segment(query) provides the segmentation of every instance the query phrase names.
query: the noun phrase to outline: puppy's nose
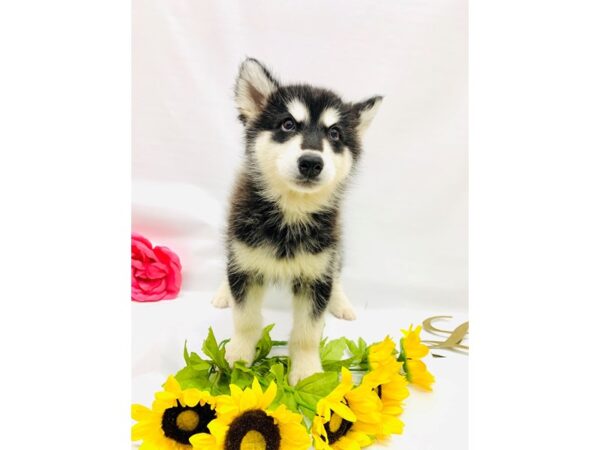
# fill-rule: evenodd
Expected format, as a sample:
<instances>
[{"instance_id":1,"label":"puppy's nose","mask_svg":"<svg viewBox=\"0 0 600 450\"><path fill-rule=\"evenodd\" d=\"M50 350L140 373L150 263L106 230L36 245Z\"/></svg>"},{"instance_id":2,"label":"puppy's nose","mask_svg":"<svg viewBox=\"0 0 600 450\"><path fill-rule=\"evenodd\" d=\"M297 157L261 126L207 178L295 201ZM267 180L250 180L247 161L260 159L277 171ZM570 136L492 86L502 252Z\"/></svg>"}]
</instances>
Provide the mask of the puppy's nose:
<instances>
[{"instance_id":1,"label":"puppy's nose","mask_svg":"<svg viewBox=\"0 0 600 450\"><path fill-rule=\"evenodd\" d=\"M321 157L317 155L310 154L301 156L298 160L298 164L299 172L304 176L308 178L314 178L320 174L323 168L323 161Z\"/></svg>"}]
</instances>

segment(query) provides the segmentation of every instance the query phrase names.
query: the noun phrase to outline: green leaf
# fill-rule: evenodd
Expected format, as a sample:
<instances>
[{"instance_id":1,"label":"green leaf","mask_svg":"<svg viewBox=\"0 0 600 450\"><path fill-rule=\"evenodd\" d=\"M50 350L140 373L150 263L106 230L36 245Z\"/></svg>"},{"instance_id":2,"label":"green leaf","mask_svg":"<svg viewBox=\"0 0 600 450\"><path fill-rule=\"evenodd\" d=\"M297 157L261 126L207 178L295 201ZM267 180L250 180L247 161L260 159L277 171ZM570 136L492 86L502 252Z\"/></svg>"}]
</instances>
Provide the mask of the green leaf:
<instances>
[{"instance_id":1,"label":"green leaf","mask_svg":"<svg viewBox=\"0 0 600 450\"><path fill-rule=\"evenodd\" d=\"M199 371L205 370L209 370L213 365L211 362L203 359L195 352L191 352L187 357L187 365Z\"/></svg>"},{"instance_id":2,"label":"green leaf","mask_svg":"<svg viewBox=\"0 0 600 450\"><path fill-rule=\"evenodd\" d=\"M212 367L213 367L211 363L207 361L200 359L197 363L193 363L188 367L191 367L197 371L207 371Z\"/></svg>"},{"instance_id":3,"label":"green leaf","mask_svg":"<svg viewBox=\"0 0 600 450\"><path fill-rule=\"evenodd\" d=\"M225 358L225 351L224 347L221 349L217 343L212 327L210 327L208 335L204 342L202 347L202 351L213 361L215 365L225 373L229 374L231 370L228 363Z\"/></svg>"},{"instance_id":4,"label":"green leaf","mask_svg":"<svg viewBox=\"0 0 600 450\"><path fill-rule=\"evenodd\" d=\"M275 324L270 324L264 328L262 332L261 337L258 342L256 348L256 355L253 362L255 363L268 356L271 351L273 344L272 340L270 336L270 332L273 328Z\"/></svg>"},{"instance_id":5,"label":"green leaf","mask_svg":"<svg viewBox=\"0 0 600 450\"><path fill-rule=\"evenodd\" d=\"M299 412L302 414L308 419L309 423L312 423L312 421L314 417L316 412L310 409L300 405L299 408Z\"/></svg>"},{"instance_id":6,"label":"green leaf","mask_svg":"<svg viewBox=\"0 0 600 450\"><path fill-rule=\"evenodd\" d=\"M300 381L295 387L296 391L301 391L320 395L324 397L332 391L339 383L339 374L336 372L324 372L320 373L316 373Z\"/></svg>"},{"instance_id":7,"label":"green leaf","mask_svg":"<svg viewBox=\"0 0 600 450\"><path fill-rule=\"evenodd\" d=\"M187 367L188 364L189 366L189 355L187 347L187 339L184 343L184 359Z\"/></svg>"},{"instance_id":8,"label":"green leaf","mask_svg":"<svg viewBox=\"0 0 600 450\"><path fill-rule=\"evenodd\" d=\"M368 365L368 347L366 342L360 337L356 342L346 338L345 341L350 354L352 355L353 361L345 360L341 362L340 367L343 366L348 367L352 366L360 368L366 368Z\"/></svg>"},{"instance_id":9,"label":"green leaf","mask_svg":"<svg viewBox=\"0 0 600 450\"><path fill-rule=\"evenodd\" d=\"M349 368L361 362L356 357L352 356L352 357L342 360L336 361L331 361L323 362L323 371L333 371L337 372L341 371L342 366L343 367Z\"/></svg>"},{"instance_id":10,"label":"green leaf","mask_svg":"<svg viewBox=\"0 0 600 450\"><path fill-rule=\"evenodd\" d=\"M252 371L246 371L239 367L235 367L231 373L231 383L236 385L243 389L251 385L254 378Z\"/></svg>"},{"instance_id":11,"label":"green leaf","mask_svg":"<svg viewBox=\"0 0 600 450\"><path fill-rule=\"evenodd\" d=\"M285 370L283 364L280 363L272 365L269 370L275 377L276 382L278 387L278 389L283 389L288 384L286 379L285 378Z\"/></svg>"},{"instance_id":12,"label":"green leaf","mask_svg":"<svg viewBox=\"0 0 600 450\"><path fill-rule=\"evenodd\" d=\"M175 374L175 378L179 383L182 389L195 388L203 390L209 388L210 383L207 371L198 371L192 368L193 367L186 366Z\"/></svg>"},{"instance_id":13,"label":"green leaf","mask_svg":"<svg viewBox=\"0 0 600 450\"><path fill-rule=\"evenodd\" d=\"M299 406L316 411L316 407L320 397L314 394L311 394L299 391L294 391L294 397Z\"/></svg>"},{"instance_id":14,"label":"green leaf","mask_svg":"<svg viewBox=\"0 0 600 450\"><path fill-rule=\"evenodd\" d=\"M342 358L347 347L346 339L342 337L328 342L324 342L320 350L320 356L323 363L334 361L338 361Z\"/></svg>"},{"instance_id":15,"label":"green leaf","mask_svg":"<svg viewBox=\"0 0 600 450\"><path fill-rule=\"evenodd\" d=\"M290 410L295 412L299 412L299 408L297 403L294 397L294 391L288 391L282 390L280 394L274 403L275 408L281 404L283 404Z\"/></svg>"},{"instance_id":16,"label":"green leaf","mask_svg":"<svg viewBox=\"0 0 600 450\"><path fill-rule=\"evenodd\" d=\"M248 373L252 374L253 372L253 370L245 365L245 362L241 361L236 361L234 364L234 369L238 369L246 373Z\"/></svg>"},{"instance_id":17,"label":"green leaf","mask_svg":"<svg viewBox=\"0 0 600 450\"><path fill-rule=\"evenodd\" d=\"M230 382L230 377L221 372L222 373L217 373L215 380L211 387L211 394L216 395L223 395L230 394L230 390L229 386Z\"/></svg>"},{"instance_id":18,"label":"green leaf","mask_svg":"<svg viewBox=\"0 0 600 450\"><path fill-rule=\"evenodd\" d=\"M323 373L316 373L300 381L294 388L294 398L298 404L315 411L317 402L322 398L326 396L339 384L339 379L338 372L325 372Z\"/></svg>"},{"instance_id":19,"label":"green leaf","mask_svg":"<svg viewBox=\"0 0 600 450\"><path fill-rule=\"evenodd\" d=\"M356 356L360 353L358 345L354 343L351 339L345 338L344 337L347 347L352 355Z\"/></svg>"}]
</instances>

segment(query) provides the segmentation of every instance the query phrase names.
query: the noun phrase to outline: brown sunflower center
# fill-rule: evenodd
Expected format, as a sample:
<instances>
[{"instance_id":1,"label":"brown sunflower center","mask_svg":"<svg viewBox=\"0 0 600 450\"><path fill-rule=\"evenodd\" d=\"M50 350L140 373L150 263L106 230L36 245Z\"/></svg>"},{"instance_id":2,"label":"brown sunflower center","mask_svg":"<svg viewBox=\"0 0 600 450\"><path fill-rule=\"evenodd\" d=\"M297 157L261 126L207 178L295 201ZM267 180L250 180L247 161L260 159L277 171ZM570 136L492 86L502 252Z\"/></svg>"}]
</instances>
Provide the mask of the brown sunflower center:
<instances>
[{"instance_id":1,"label":"brown sunflower center","mask_svg":"<svg viewBox=\"0 0 600 450\"><path fill-rule=\"evenodd\" d=\"M225 439L225 450L280 450L281 436L280 431L273 418L269 416L262 410L250 410L242 414L235 419L231 423Z\"/></svg>"},{"instance_id":2,"label":"brown sunflower center","mask_svg":"<svg viewBox=\"0 0 600 450\"><path fill-rule=\"evenodd\" d=\"M182 444L189 445L189 438L193 435L199 433L208 433L208 425L216 416L215 412L209 404L201 405L199 404L193 407L181 406L178 401L177 406L165 410L163 414L161 426L165 436Z\"/></svg>"},{"instance_id":3,"label":"brown sunflower center","mask_svg":"<svg viewBox=\"0 0 600 450\"><path fill-rule=\"evenodd\" d=\"M382 385L378 385L376 389L378 397L381 399L382 397Z\"/></svg>"}]
</instances>

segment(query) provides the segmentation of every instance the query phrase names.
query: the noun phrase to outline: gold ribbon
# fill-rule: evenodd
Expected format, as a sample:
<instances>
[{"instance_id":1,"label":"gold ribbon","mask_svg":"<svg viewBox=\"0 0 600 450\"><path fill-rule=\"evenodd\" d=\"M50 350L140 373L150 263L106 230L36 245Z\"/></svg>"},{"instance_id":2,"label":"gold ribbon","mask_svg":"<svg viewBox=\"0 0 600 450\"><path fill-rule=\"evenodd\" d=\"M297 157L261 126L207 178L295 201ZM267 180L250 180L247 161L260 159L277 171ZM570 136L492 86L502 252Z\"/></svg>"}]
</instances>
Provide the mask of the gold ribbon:
<instances>
[{"instance_id":1,"label":"gold ribbon","mask_svg":"<svg viewBox=\"0 0 600 450\"><path fill-rule=\"evenodd\" d=\"M453 330L443 330L436 327L432 324L434 321L442 319L452 319L452 316L434 316L424 320L422 324L424 330L435 335L448 335L445 340L422 340L423 343L427 344L429 348L434 349L461 350L467 350L470 348L466 345L462 344L462 342L468 334L469 323L468 321L461 324Z\"/></svg>"}]
</instances>

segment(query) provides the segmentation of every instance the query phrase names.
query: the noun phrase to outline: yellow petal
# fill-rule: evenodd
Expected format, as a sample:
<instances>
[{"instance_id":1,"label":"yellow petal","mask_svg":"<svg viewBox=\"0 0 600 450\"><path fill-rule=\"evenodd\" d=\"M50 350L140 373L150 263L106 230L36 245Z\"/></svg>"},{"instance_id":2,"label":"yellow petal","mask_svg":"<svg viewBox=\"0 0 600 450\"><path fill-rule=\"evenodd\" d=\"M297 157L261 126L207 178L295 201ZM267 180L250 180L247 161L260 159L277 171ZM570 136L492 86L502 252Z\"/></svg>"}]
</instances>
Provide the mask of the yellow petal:
<instances>
[{"instance_id":1,"label":"yellow petal","mask_svg":"<svg viewBox=\"0 0 600 450\"><path fill-rule=\"evenodd\" d=\"M259 408L264 409L266 409L273 401L277 393L277 387L274 381L272 381L264 393L260 402L259 407Z\"/></svg>"},{"instance_id":2,"label":"yellow petal","mask_svg":"<svg viewBox=\"0 0 600 450\"><path fill-rule=\"evenodd\" d=\"M267 413L274 418L278 424L298 423L302 420L302 416L300 414L294 413L288 409L285 405L281 404L273 411Z\"/></svg>"},{"instance_id":3,"label":"yellow petal","mask_svg":"<svg viewBox=\"0 0 600 450\"><path fill-rule=\"evenodd\" d=\"M338 440L334 445L335 450L336 449L345 450L360 450L361 448L359 444L355 441L350 439L346 436L344 436Z\"/></svg>"},{"instance_id":4,"label":"yellow petal","mask_svg":"<svg viewBox=\"0 0 600 450\"><path fill-rule=\"evenodd\" d=\"M259 397L263 394L262 389L256 377L253 379L252 386L252 390L255 395L255 396Z\"/></svg>"},{"instance_id":5,"label":"yellow petal","mask_svg":"<svg viewBox=\"0 0 600 450\"><path fill-rule=\"evenodd\" d=\"M193 389L186 389L182 394L183 403L188 406L196 406L203 397L203 393L200 390L191 388Z\"/></svg>"},{"instance_id":6,"label":"yellow petal","mask_svg":"<svg viewBox=\"0 0 600 450\"><path fill-rule=\"evenodd\" d=\"M139 421L146 420L151 417L152 417L152 412L150 409L143 405L137 404L132 404L131 407L131 416L134 420Z\"/></svg>"},{"instance_id":7,"label":"yellow petal","mask_svg":"<svg viewBox=\"0 0 600 450\"><path fill-rule=\"evenodd\" d=\"M165 391L170 392L177 394L181 393L181 388L179 384L173 375L170 375L165 383L164 388Z\"/></svg>"},{"instance_id":8,"label":"yellow petal","mask_svg":"<svg viewBox=\"0 0 600 450\"><path fill-rule=\"evenodd\" d=\"M176 393L165 391L155 392L155 399L159 401L160 402L166 402L170 403L175 404L178 397Z\"/></svg>"},{"instance_id":9,"label":"yellow petal","mask_svg":"<svg viewBox=\"0 0 600 450\"><path fill-rule=\"evenodd\" d=\"M382 422L384 433L387 434L402 434L404 428L404 424L402 421L395 417L388 416L384 416L383 423Z\"/></svg>"},{"instance_id":10,"label":"yellow petal","mask_svg":"<svg viewBox=\"0 0 600 450\"><path fill-rule=\"evenodd\" d=\"M224 441L226 435L229 428L229 425L224 424L221 420L217 419L212 421L208 424L208 428L210 432L217 440L218 443Z\"/></svg>"},{"instance_id":11,"label":"yellow petal","mask_svg":"<svg viewBox=\"0 0 600 450\"><path fill-rule=\"evenodd\" d=\"M138 450L170 450L168 449L173 447L170 445L167 446L170 448L165 448L165 446L161 446L157 443L153 441L144 441L141 445Z\"/></svg>"},{"instance_id":12,"label":"yellow petal","mask_svg":"<svg viewBox=\"0 0 600 450\"><path fill-rule=\"evenodd\" d=\"M241 412L256 408L258 403L258 399L256 395L254 390L248 388L243 391L240 401L240 412Z\"/></svg>"},{"instance_id":13,"label":"yellow petal","mask_svg":"<svg viewBox=\"0 0 600 450\"><path fill-rule=\"evenodd\" d=\"M215 437L209 434L205 433L200 433L194 435L189 438L190 442L193 447L205 450L210 450L216 445L216 441Z\"/></svg>"},{"instance_id":14,"label":"yellow petal","mask_svg":"<svg viewBox=\"0 0 600 450\"><path fill-rule=\"evenodd\" d=\"M361 447L365 447L371 444L372 443L372 439L365 433L359 432L352 430L347 434L348 438L353 440L357 442Z\"/></svg>"},{"instance_id":15,"label":"yellow petal","mask_svg":"<svg viewBox=\"0 0 600 450\"><path fill-rule=\"evenodd\" d=\"M340 403L333 404L331 405L331 409L341 417L346 420L351 422L355 422L356 420L356 416L352 410L347 406L340 402Z\"/></svg>"},{"instance_id":16,"label":"yellow petal","mask_svg":"<svg viewBox=\"0 0 600 450\"><path fill-rule=\"evenodd\" d=\"M141 422L132 426L131 433L131 440L134 441L143 440L154 437L157 432L162 432L160 425L148 422Z\"/></svg>"},{"instance_id":17,"label":"yellow petal","mask_svg":"<svg viewBox=\"0 0 600 450\"><path fill-rule=\"evenodd\" d=\"M352 376L350 371L346 367L342 367L341 373L342 383L343 384L347 385L348 384L352 384Z\"/></svg>"},{"instance_id":18,"label":"yellow petal","mask_svg":"<svg viewBox=\"0 0 600 450\"><path fill-rule=\"evenodd\" d=\"M279 426L282 439L282 449L297 450L305 450L311 445L311 439L305 427L298 423L290 423Z\"/></svg>"}]
</instances>

